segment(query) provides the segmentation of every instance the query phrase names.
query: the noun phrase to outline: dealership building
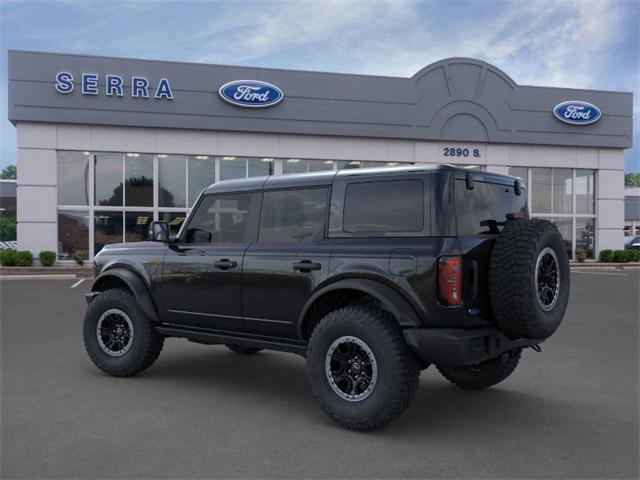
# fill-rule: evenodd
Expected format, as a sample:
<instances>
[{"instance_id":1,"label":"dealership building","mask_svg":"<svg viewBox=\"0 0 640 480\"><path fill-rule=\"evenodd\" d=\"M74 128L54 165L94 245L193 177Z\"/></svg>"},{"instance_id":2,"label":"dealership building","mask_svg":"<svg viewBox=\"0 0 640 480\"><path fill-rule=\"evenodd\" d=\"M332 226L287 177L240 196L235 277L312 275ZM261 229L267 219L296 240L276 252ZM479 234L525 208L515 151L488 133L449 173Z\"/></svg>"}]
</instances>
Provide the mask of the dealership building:
<instances>
[{"instance_id":1,"label":"dealership building","mask_svg":"<svg viewBox=\"0 0 640 480\"><path fill-rule=\"evenodd\" d=\"M200 64L19 51L8 52L9 91L8 116L17 129L17 240L19 249L58 251L60 259L69 259L77 252L91 258L107 243L145 240L151 220L167 220L176 230L205 186L224 179L375 166L446 163L523 177L526 184L530 210L533 216L550 219L559 227L570 255L582 247L592 259L602 249L622 249L624 223L624 152L632 143L632 93L519 85L496 66L471 58L449 58L426 66L408 78Z\"/></svg>"}]
</instances>

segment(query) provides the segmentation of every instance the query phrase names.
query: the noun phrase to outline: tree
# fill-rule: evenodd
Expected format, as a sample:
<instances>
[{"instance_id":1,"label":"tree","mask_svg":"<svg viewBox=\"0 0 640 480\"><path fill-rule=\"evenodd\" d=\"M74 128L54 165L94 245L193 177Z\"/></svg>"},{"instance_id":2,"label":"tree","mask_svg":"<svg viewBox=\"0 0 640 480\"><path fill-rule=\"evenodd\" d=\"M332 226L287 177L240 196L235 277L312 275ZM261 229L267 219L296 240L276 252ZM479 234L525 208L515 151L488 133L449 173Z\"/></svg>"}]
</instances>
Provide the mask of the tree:
<instances>
[{"instance_id":1,"label":"tree","mask_svg":"<svg viewBox=\"0 0 640 480\"><path fill-rule=\"evenodd\" d=\"M7 216L0 214L0 241L16 241L16 219L10 216Z\"/></svg>"},{"instance_id":2,"label":"tree","mask_svg":"<svg viewBox=\"0 0 640 480\"><path fill-rule=\"evenodd\" d=\"M626 173L625 176L625 187L627 188L640 187L640 172L636 172L634 173Z\"/></svg>"},{"instance_id":3,"label":"tree","mask_svg":"<svg viewBox=\"0 0 640 480\"><path fill-rule=\"evenodd\" d=\"M5 167L0 174L0 178L3 179L16 179L17 177L17 170L15 165L10 165L6 167Z\"/></svg>"}]
</instances>

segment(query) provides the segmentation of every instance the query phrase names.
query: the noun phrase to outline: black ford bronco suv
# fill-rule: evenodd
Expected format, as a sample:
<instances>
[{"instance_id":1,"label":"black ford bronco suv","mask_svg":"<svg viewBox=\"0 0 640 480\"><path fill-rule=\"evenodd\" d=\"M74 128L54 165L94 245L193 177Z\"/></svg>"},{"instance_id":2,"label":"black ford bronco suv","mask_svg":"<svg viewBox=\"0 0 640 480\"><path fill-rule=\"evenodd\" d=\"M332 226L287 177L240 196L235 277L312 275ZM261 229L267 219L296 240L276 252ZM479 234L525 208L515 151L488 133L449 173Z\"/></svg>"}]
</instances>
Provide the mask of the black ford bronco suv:
<instances>
[{"instance_id":1,"label":"black ford bronco suv","mask_svg":"<svg viewBox=\"0 0 640 480\"><path fill-rule=\"evenodd\" d=\"M175 237L165 222L151 224L152 242L107 245L95 258L96 276L88 301L83 334L88 355L98 368L114 376L131 376L149 367L157 359L166 337L180 337L204 344L222 344L245 356L267 348L305 355L312 392L325 412L338 423L353 430L369 430L390 422L406 409L417 389L420 370L433 364L446 379L465 389L482 389L503 381L515 370L524 348L535 348L558 328L567 306L570 280L568 257L560 234L551 222L529 218L524 187L518 178L445 166L350 170L221 181L205 190Z\"/></svg>"}]
</instances>

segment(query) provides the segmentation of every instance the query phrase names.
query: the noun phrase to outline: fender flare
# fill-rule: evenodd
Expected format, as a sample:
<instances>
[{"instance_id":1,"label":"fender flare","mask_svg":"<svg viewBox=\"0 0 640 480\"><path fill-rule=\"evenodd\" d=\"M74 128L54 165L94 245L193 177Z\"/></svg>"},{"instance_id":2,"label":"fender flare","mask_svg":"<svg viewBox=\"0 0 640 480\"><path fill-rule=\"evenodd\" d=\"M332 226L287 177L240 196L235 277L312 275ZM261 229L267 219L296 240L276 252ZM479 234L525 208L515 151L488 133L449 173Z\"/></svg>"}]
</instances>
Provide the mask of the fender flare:
<instances>
[{"instance_id":1,"label":"fender flare","mask_svg":"<svg viewBox=\"0 0 640 480\"><path fill-rule=\"evenodd\" d=\"M91 291L96 292L104 291L99 287L101 280L110 277L114 277L124 282L134 295L138 305L147 316L153 321L160 321L148 287L142 278L136 273L129 269L121 267L116 267L102 272L98 276L93 283Z\"/></svg>"},{"instance_id":2,"label":"fender flare","mask_svg":"<svg viewBox=\"0 0 640 480\"><path fill-rule=\"evenodd\" d=\"M375 298L397 319L398 323L401 327L419 327L424 325L416 312L407 299L390 287L378 281L366 279L344 279L326 286L314 293L306 303L298 319L298 334L302 339L303 333L304 319L309 311L316 301L326 294L333 291L347 289L360 291L369 295Z\"/></svg>"}]
</instances>

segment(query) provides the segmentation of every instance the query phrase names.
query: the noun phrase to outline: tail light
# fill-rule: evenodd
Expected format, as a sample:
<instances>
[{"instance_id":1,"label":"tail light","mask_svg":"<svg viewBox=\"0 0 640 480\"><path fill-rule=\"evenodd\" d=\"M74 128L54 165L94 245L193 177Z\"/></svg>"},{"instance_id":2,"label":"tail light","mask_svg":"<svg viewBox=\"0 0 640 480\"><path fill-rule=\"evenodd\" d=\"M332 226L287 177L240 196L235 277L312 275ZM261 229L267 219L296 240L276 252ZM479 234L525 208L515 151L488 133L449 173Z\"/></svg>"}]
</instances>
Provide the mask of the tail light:
<instances>
[{"instance_id":1,"label":"tail light","mask_svg":"<svg viewBox=\"0 0 640 480\"><path fill-rule=\"evenodd\" d=\"M457 256L444 256L439 259L439 297L441 301L447 305L462 305L462 281L461 258Z\"/></svg>"}]
</instances>

